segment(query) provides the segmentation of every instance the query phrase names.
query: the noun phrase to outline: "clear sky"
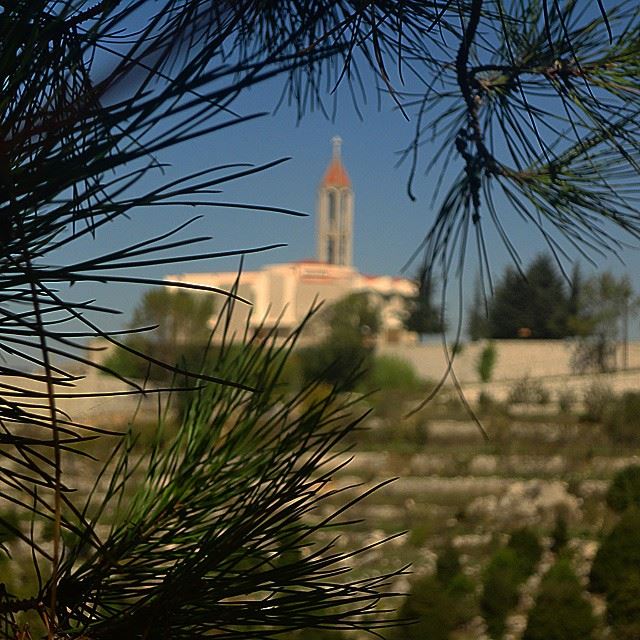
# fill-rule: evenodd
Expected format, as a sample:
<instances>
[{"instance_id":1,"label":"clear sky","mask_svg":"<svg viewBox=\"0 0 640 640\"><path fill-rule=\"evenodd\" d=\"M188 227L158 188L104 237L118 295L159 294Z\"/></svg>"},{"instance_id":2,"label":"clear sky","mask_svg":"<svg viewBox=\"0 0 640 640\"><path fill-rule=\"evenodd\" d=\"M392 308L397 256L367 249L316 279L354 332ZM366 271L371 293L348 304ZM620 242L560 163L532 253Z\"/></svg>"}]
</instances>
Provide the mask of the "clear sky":
<instances>
[{"instance_id":1,"label":"clear sky","mask_svg":"<svg viewBox=\"0 0 640 640\"><path fill-rule=\"evenodd\" d=\"M271 213L223 209L195 210L186 206L134 212L130 218L101 231L96 241L76 250L76 257L92 254L95 250L108 251L129 241L162 233L194 215L202 214L203 218L182 235L209 235L214 238L201 248L217 250L239 249L274 243L286 243L287 247L248 257L245 269L255 269L266 263L283 262L315 256L314 211L316 189L331 155L331 137L337 134L343 138L343 162L352 180L355 197L354 262L362 272L397 274L423 237L435 216L431 201L436 175L424 177L421 173L415 185L416 202L410 201L406 190L408 166L395 167L399 152L412 138L414 123L405 121L389 99L378 108L375 94L369 95L370 104L360 105L364 119L359 118L346 91L340 91L337 114L333 122L318 112L306 114L298 123L294 107L283 106L275 113L222 131L162 153L159 159L170 164L164 176L158 175L152 180L158 182L209 166L232 162L262 163L290 155L289 161L270 170L229 184L218 199L281 206L310 213L308 218L297 218ZM125 315L107 322L110 328L123 325L142 292L137 286L97 286L79 288L79 297L95 297L122 310ZM515 217L506 204L503 213L505 224L525 262L546 247L537 232ZM276 81L248 91L234 107L242 114L258 111L274 111L282 84ZM148 270L145 275L157 277L179 272L234 270L238 259L217 259L179 265L166 265ZM622 251L623 264L613 259L600 262L600 267L631 275L635 291L640 291L640 252L637 247ZM494 234L487 234L490 257L494 274L500 274L509 258ZM476 257L473 252L469 257L464 283L469 300L476 269ZM433 150L426 147L421 158L423 168ZM453 307L449 312L454 319L458 314ZM636 320L632 333L639 334ZM591 268L582 260L587 272Z\"/></svg>"}]
</instances>

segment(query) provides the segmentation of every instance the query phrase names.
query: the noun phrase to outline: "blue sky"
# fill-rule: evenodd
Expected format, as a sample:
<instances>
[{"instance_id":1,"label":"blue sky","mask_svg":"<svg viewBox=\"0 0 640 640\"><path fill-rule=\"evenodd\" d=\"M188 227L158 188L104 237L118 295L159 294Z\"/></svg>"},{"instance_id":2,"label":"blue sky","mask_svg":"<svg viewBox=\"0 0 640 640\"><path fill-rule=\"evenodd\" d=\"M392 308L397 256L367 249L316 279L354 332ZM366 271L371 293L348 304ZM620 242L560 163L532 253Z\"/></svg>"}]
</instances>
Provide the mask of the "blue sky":
<instances>
[{"instance_id":1,"label":"blue sky","mask_svg":"<svg viewBox=\"0 0 640 640\"><path fill-rule=\"evenodd\" d=\"M352 180L355 193L354 263L362 272L397 274L423 237L433 220L434 210L431 203L436 175L419 176L415 184L416 202L410 201L406 190L408 167L395 168L399 151L411 141L414 123L406 121L388 99L379 109L374 95L370 95L370 104L361 105L363 120L359 118L346 91L340 91L336 118L332 122L319 112L308 113L298 123L295 108L283 106L275 113L222 131L163 153L159 159L170 164L164 176L158 175L152 181L168 180L203 167L232 162L264 163L290 155L291 160L270 170L229 184L217 199L280 206L310 213L308 218L295 218L277 214L216 208L198 211L185 207L133 212L131 217L101 231L96 241L76 250L76 256L110 250L116 245L165 231L198 213L204 216L185 235L210 235L213 239L202 248L218 250L238 249L283 242L287 247L248 257L245 268L254 269L271 262L283 262L314 256L314 211L316 188L331 155L331 137L337 134L343 138L343 160ZM123 325L142 292L138 287L104 286L80 288L80 297L95 297L122 310L124 315L107 322L110 328ZM524 224L505 206L503 213L504 223L525 263L546 246L534 228ZM282 85L275 81L248 91L234 107L241 114L274 109ZM150 269L145 275L157 277L176 272L234 270L238 259L217 259L175 266L167 265ZM630 274L636 291L640 290L640 253L637 246L620 253L626 265L614 259L599 261L600 268ZM510 257L490 229L486 238L494 274L500 274ZM471 247L464 280L466 298L470 298L473 280L477 269L475 253ZM422 158L423 167L434 150L425 147ZM452 305L449 312L454 320L458 313ZM635 321L633 334L639 333Z\"/></svg>"}]
</instances>

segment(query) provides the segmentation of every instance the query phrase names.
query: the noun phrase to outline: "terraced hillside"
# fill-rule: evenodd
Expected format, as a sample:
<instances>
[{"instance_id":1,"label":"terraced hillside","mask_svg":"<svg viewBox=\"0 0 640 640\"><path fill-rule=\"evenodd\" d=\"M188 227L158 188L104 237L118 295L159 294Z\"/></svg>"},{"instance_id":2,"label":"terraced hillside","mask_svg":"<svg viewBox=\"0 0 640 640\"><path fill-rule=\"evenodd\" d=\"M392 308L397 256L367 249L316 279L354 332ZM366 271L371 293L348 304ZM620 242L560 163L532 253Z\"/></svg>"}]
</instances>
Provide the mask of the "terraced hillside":
<instances>
[{"instance_id":1,"label":"terraced hillside","mask_svg":"<svg viewBox=\"0 0 640 640\"><path fill-rule=\"evenodd\" d=\"M604 496L615 471L640 462L640 447L613 442L601 424L580 421L575 415L501 415L484 417L487 438L471 418L415 417L394 424L389 418L371 417L366 430L353 439L353 449L344 456L354 458L335 478L335 486L346 486L348 498L391 477L397 478L351 509L349 516L359 522L341 531L340 544L349 547L376 542L402 531L407 532L362 556L360 568L365 574L374 569L389 569L411 563L411 575L398 580L397 587L407 592L418 578L433 572L438 553L451 545L459 552L464 572L474 580L479 594L482 576L491 553L507 541L511 532L526 527L540 537L545 551L535 573L523 584L520 603L511 613L505 638L514 640L520 637L526 624L526 612L531 606L541 578L555 558L551 551L552 533L559 517L567 523L570 553L575 571L584 583L603 532L611 528L616 516L607 509ZM462 639L486 637L483 621L479 615L454 637ZM590 595L596 613L602 614L603 603Z\"/></svg>"}]
</instances>

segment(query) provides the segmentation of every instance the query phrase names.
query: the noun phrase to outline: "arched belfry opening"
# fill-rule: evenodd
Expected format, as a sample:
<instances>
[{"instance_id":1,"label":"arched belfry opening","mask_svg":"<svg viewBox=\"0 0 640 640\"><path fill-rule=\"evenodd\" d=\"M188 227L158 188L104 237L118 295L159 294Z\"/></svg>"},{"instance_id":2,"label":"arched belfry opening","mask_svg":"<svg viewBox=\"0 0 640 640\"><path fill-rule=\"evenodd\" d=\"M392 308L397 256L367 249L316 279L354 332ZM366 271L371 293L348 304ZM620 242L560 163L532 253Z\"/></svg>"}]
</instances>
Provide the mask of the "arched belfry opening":
<instances>
[{"instance_id":1,"label":"arched belfry opening","mask_svg":"<svg viewBox=\"0 0 640 640\"><path fill-rule=\"evenodd\" d=\"M317 258L320 262L351 267L353 258L353 210L354 198L349 177L342 163L341 154L342 139L337 136L332 139L333 150L332 157L318 189L317 208Z\"/></svg>"}]
</instances>

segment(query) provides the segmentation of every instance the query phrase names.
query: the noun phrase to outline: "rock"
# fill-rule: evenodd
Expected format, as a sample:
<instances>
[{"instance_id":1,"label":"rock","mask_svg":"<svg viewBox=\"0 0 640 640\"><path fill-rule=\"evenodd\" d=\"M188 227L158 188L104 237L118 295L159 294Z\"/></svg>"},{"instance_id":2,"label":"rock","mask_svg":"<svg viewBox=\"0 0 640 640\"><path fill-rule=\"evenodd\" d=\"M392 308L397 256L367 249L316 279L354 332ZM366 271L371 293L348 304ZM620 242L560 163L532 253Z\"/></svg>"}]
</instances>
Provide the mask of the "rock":
<instances>
[{"instance_id":1,"label":"rock","mask_svg":"<svg viewBox=\"0 0 640 640\"><path fill-rule=\"evenodd\" d=\"M498 458L493 455L476 455L471 461L469 465L469 473L473 475L477 474L482 475L488 475L496 473L498 468Z\"/></svg>"},{"instance_id":2,"label":"rock","mask_svg":"<svg viewBox=\"0 0 640 640\"><path fill-rule=\"evenodd\" d=\"M466 512L469 516L481 517L500 526L508 527L516 525L531 525L543 522L547 524L552 523L557 512L561 509L571 520L580 520L581 500L568 492L568 483L554 480L550 481L536 479L523 481L519 480L511 482L505 491L500 495L483 496L475 499L468 506Z\"/></svg>"}]
</instances>

